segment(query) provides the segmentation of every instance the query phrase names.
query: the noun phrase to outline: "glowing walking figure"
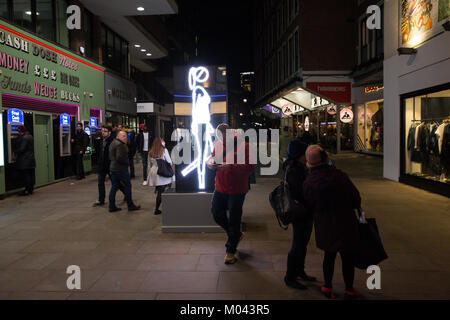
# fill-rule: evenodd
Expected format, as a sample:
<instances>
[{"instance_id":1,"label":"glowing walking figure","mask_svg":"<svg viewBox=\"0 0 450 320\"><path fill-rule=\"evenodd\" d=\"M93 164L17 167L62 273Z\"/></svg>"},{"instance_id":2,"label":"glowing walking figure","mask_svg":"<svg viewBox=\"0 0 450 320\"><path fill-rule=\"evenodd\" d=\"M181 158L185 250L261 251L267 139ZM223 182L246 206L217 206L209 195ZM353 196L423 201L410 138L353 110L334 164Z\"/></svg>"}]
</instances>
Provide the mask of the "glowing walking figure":
<instances>
[{"instance_id":1,"label":"glowing walking figure","mask_svg":"<svg viewBox=\"0 0 450 320\"><path fill-rule=\"evenodd\" d=\"M195 159L181 172L184 177L196 169L197 170L199 185L199 189L205 189L205 182L206 162L210 155L213 149L212 135L214 134L214 130L210 122L210 113L209 106L211 102L211 98L204 88L200 84L208 80L209 76L208 68L202 67L190 67L188 79L189 88L192 92L192 116L191 133L194 137ZM204 135L205 147L202 153L202 141L200 140L202 135L202 125L205 124L206 129Z\"/></svg>"}]
</instances>

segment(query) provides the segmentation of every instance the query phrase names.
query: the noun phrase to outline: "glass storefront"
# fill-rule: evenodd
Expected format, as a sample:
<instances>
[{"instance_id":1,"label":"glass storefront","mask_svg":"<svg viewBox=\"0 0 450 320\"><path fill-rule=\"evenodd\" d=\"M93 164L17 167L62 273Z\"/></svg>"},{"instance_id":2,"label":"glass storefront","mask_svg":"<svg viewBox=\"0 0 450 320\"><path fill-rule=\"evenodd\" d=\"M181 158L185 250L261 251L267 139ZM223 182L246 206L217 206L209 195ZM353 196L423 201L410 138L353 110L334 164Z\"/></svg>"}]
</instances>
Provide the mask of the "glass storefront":
<instances>
[{"instance_id":1,"label":"glass storefront","mask_svg":"<svg viewBox=\"0 0 450 320\"><path fill-rule=\"evenodd\" d=\"M356 150L359 151L382 154L383 152L383 100L378 100L365 103L357 106L357 121L358 125L357 132L357 141Z\"/></svg>"},{"instance_id":2,"label":"glass storefront","mask_svg":"<svg viewBox=\"0 0 450 320\"><path fill-rule=\"evenodd\" d=\"M403 99L404 112L403 141L403 165L402 174L416 177L433 181L440 183L450 184L450 89L409 97Z\"/></svg>"}]
</instances>

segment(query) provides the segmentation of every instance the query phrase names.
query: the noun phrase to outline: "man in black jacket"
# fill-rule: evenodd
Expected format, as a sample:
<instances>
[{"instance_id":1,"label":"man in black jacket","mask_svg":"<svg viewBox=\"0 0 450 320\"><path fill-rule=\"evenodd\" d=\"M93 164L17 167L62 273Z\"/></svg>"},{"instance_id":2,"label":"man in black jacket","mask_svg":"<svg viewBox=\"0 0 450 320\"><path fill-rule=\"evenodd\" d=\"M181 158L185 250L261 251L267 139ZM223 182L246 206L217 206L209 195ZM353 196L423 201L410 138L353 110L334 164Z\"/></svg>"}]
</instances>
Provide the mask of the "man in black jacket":
<instances>
[{"instance_id":1,"label":"man in black jacket","mask_svg":"<svg viewBox=\"0 0 450 320\"><path fill-rule=\"evenodd\" d=\"M109 148L110 168L112 185L109 196L109 212L115 212L122 209L115 206L115 195L121 184L123 185L125 193L125 197L128 207L128 211L140 210L140 206L135 205L132 200L132 190L130 176L128 170L129 163L127 145L126 147L127 137L126 132L122 131L117 133L117 138L113 140Z\"/></svg>"},{"instance_id":2,"label":"man in black jacket","mask_svg":"<svg viewBox=\"0 0 450 320\"><path fill-rule=\"evenodd\" d=\"M305 261L307 250L307 246L310 240L313 228L313 218L312 213L308 212L305 216L292 222L293 236L292 245L287 258L287 271L284 279L287 286L298 289L306 289L306 286L296 280L299 276L303 281L315 281L317 279L306 274L305 269ZM297 202L304 205L305 201L303 197L303 183L306 179L308 174L308 169L306 166L306 159L305 155L308 145L300 140L296 139L290 142L288 146L287 160L283 164L283 168L286 173L286 179L288 184L291 197Z\"/></svg>"},{"instance_id":3,"label":"man in black jacket","mask_svg":"<svg viewBox=\"0 0 450 320\"><path fill-rule=\"evenodd\" d=\"M22 178L23 176L25 186L25 190L21 195L30 195L33 193L35 181L35 176L34 169L36 166L34 154L34 139L25 126L22 125L18 127L18 132L20 136L17 139L16 149L14 151L17 156L16 163L16 169L21 172Z\"/></svg>"},{"instance_id":4,"label":"man in black jacket","mask_svg":"<svg viewBox=\"0 0 450 320\"><path fill-rule=\"evenodd\" d=\"M114 139L111 134L112 128L108 126L103 126L101 131L102 139L96 139L95 147L97 153L98 183L99 197L97 201L92 206L103 206L105 203L105 180L107 175L111 176L110 171L109 147ZM124 188L120 184L119 189L125 194Z\"/></svg>"},{"instance_id":5,"label":"man in black jacket","mask_svg":"<svg viewBox=\"0 0 450 320\"><path fill-rule=\"evenodd\" d=\"M89 144L89 136L84 132L82 123L77 123L77 129L75 134L73 138L71 139L73 156L75 159L75 169L78 181L85 178L83 162L83 157L87 147Z\"/></svg>"},{"instance_id":6,"label":"man in black jacket","mask_svg":"<svg viewBox=\"0 0 450 320\"><path fill-rule=\"evenodd\" d=\"M147 185L147 179L148 157L148 152L149 152L151 148L152 140L146 124L142 128L142 132L139 133L136 139L136 143L138 152L141 154L143 166L143 185Z\"/></svg>"}]
</instances>

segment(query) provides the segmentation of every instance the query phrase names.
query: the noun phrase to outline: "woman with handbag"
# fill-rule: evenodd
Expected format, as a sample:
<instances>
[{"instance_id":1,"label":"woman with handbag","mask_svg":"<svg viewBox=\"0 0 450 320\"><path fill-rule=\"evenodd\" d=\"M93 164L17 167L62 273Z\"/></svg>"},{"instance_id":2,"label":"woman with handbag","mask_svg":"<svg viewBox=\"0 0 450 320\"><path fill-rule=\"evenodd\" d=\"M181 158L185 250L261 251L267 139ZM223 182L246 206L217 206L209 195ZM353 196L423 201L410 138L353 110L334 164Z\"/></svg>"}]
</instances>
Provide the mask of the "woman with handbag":
<instances>
[{"instance_id":1,"label":"woman with handbag","mask_svg":"<svg viewBox=\"0 0 450 320\"><path fill-rule=\"evenodd\" d=\"M286 286L298 289L306 289L306 286L297 281L298 276L301 280L310 281L316 281L315 277L308 276L305 272L305 261L307 250L307 246L310 240L313 227L313 217L311 213L305 210L292 220L293 234L292 247L288 254L287 261L287 271L284 279ZM308 175L308 169L306 163L305 153L308 145L297 139L291 141L288 146L287 160L282 164L286 174L286 181L288 185L291 198L298 204L304 204L302 185Z\"/></svg>"},{"instance_id":2,"label":"woman with handbag","mask_svg":"<svg viewBox=\"0 0 450 320\"><path fill-rule=\"evenodd\" d=\"M355 261L359 247L359 223L354 211L356 209L361 208L361 198L359 192L350 179L347 174L330 165L328 155L319 145L308 146L306 153L307 165L311 170L303 186L303 195L306 204L313 214L315 230L315 238L317 247L324 251L323 271L325 283L320 289L327 298L335 299L332 283L336 256L340 254L342 262L342 271L345 284L344 298L356 298L361 293L353 288Z\"/></svg>"},{"instance_id":3,"label":"woman with handbag","mask_svg":"<svg viewBox=\"0 0 450 320\"><path fill-rule=\"evenodd\" d=\"M168 151L165 146L165 141L158 137L153 140L152 147L148 155L149 159L148 186L155 186L156 200L156 207L154 213L156 215L163 213L159 209L161 202L161 195L175 180L175 176L173 172L172 166L172 162Z\"/></svg>"}]
</instances>

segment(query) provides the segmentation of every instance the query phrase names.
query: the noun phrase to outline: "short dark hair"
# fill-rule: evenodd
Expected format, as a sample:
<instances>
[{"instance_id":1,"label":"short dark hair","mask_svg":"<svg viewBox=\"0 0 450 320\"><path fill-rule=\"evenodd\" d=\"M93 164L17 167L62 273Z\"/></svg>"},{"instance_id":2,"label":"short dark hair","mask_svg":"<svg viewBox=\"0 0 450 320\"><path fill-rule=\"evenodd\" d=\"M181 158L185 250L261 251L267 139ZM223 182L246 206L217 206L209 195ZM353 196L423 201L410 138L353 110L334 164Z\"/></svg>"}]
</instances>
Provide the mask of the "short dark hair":
<instances>
[{"instance_id":1,"label":"short dark hair","mask_svg":"<svg viewBox=\"0 0 450 320\"><path fill-rule=\"evenodd\" d=\"M28 132L27 128L23 125L19 125L17 130L19 131L17 132L23 133Z\"/></svg>"},{"instance_id":2,"label":"short dark hair","mask_svg":"<svg viewBox=\"0 0 450 320\"><path fill-rule=\"evenodd\" d=\"M77 122L77 127L79 124L82 128L83 127L83 123L79 122Z\"/></svg>"},{"instance_id":3,"label":"short dark hair","mask_svg":"<svg viewBox=\"0 0 450 320\"><path fill-rule=\"evenodd\" d=\"M110 132L112 132L112 130L111 126L104 125L103 124L102 129L106 129Z\"/></svg>"}]
</instances>

